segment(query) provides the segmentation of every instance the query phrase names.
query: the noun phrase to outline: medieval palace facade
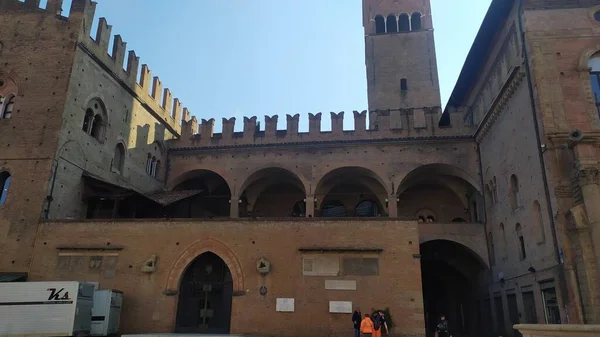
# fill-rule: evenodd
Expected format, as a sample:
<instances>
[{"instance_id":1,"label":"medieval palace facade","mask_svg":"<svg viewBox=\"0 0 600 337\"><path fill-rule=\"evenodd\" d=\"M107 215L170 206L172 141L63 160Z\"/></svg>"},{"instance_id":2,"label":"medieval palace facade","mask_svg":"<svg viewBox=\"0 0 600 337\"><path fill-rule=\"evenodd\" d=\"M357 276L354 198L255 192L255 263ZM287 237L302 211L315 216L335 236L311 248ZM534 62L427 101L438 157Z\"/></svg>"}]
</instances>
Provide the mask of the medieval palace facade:
<instances>
[{"instance_id":1,"label":"medieval palace facade","mask_svg":"<svg viewBox=\"0 0 600 337\"><path fill-rule=\"evenodd\" d=\"M97 31L91 32L96 2L76 0L66 10L61 0L48 0L44 9L38 0L0 0L0 281L76 280L98 282L101 289L119 289L125 294L121 330L125 333L162 332L259 333L276 336L347 336L351 310L387 309L398 336L426 336L440 313L445 313L460 336L515 336L514 323L600 324L600 151L600 2L596 0L493 0L445 109L440 98L430 0L362 0L369 111L331 113L331 131L321 130L322 113L309 113L308 132L299 129L299 115L265 116L262 130L256 116L224 119L221 133L214 130L215 120L196 111L197 119L126 45L104 18L100 18ZM343 130L343 118L354 118L354 130ZM287 128L277 129L278 118L286 118ZM243 132L233 129L242 122Z\"/></svg>"}]
</instances>

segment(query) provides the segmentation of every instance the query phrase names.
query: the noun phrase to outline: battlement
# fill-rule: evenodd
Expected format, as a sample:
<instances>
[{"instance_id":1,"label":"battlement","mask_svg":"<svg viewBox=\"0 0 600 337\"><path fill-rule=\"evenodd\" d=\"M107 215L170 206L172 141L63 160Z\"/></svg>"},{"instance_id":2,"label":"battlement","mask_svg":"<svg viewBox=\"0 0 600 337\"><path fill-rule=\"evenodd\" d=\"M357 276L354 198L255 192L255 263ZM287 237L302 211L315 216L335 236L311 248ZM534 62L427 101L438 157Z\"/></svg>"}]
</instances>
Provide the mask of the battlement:
<instances>
[{"instance_id":1,"label":"battlement","mask_svg":"<svg viewBox=\"0 0 600 337\"><path fill-rule=\"evenodd\" d=\"M168 129L180 136L181 132L182 104L178 98L174 98L168 87L163 89L163 85L158 77L152 78L152 73L146 64L142 65L140 70L140 59L133 50L127 51L126 44L120 35L113 36L113 49L109 52L108 48L110 43L112 28L105 18L98 18L98 27L93 38L90 32L94 18L97 3L90 0L72 0L68 16L63 16L63 0L47 0L46 8L40 8L40 0L0 0L0 9L30 11L43 15L54 15L59 20L66 21L79 30L79 46L99 62L104 69L108 72L145 106L155 117L163 122ZM124 61L127 54L127 62Z\"/></svg>"},{"instance_id":2,"label":"battlement","mask_svg":"<svg viewBox=\"0 0 600 337\"><path fill-rule=\"evenodd\" d=\"M462 119L462 115L459 111L450 113L451 126L443 127L439 126L439 119L441 115L441 107L425 107L421 108L369 111L353 111L354 123L354 130L343 130L343 123L345 112L330 112L331 131L325 131L321 130L322 113L308 113L308 132L299 132L300 114L286 115L287 127L283 130L276 129L279 116L265 116L264 132L258 126L256 116L243 118L243 132L234 132L236 118L222 118L222 133L214 133L215 118L203 119L199 122L196 117L191 117L188 111L184 112L181 138L170 143L172 148L200 147L214 147L287 143L391 139L427 138L461 136L473 136L474 127L465 126ZM367 115L369 120L367 125Z\"/></svg>"}]
</instances>

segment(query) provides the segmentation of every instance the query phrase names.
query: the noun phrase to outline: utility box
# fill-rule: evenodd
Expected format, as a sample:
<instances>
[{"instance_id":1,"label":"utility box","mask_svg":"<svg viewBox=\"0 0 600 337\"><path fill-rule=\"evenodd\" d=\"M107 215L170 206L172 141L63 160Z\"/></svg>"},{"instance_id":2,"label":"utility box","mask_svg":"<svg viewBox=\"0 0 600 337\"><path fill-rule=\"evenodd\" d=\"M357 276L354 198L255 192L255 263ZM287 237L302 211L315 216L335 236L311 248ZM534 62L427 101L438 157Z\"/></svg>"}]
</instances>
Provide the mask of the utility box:
<instances>
[{"instance_id":1,"label":"utility box","mask_svg":"<svg viewBox=\"0 0 600 337\"><path fill-rule=\"evenodd\" d=\"M120 318L123 297L122 292L115 290L95 290L93 298L93 303L91 329L91 336L102 336L117 335L119 330Z\"/></svg>"},{"instance_id":2,"label":"utility box","mask_svg":"<svg viewBox=\"0 0 600 337\"><path fill-rule=\"evenodd\" d=\"M62 336L85 336L90 334L94 291L94 285L82 282L67 281L65 282L14 282L0 283L0 336L29 335Z\"/></svg>"}]
</instances>

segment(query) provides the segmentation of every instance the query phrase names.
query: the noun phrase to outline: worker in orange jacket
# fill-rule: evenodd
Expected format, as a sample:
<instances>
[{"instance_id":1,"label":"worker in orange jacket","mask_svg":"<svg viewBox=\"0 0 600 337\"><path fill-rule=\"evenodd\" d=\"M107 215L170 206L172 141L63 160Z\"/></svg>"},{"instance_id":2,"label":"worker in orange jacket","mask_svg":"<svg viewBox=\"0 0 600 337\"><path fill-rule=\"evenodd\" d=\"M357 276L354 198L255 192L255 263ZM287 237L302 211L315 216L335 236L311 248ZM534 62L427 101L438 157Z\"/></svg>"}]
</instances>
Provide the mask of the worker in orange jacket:
<instances>
[{"instance_id":1,"label":"worker in orange jacket","mask_svg":"<svg viewBox=\"0 0 600 337\"><path fill-rule=\"evenodd\" d=\"M362 336L367 337L371 337L374 331L374 326L369 314L365 314L365 316L361 323L360 329Z\"/></svg>"}]
</instances>

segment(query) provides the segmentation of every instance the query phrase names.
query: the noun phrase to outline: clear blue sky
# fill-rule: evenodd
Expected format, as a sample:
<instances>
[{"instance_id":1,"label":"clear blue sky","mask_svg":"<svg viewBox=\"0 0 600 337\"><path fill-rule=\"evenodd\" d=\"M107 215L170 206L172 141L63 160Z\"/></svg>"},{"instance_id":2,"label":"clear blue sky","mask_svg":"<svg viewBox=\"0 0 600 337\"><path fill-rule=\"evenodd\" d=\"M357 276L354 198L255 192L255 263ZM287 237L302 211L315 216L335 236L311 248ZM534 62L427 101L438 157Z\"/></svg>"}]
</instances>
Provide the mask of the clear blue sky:
<instances>
[{"instance_id":1,"label":"clear blue sky","mask_svg":"<svg viewBox=\"0 0 600 337\"><path fill-rule=\"evenodd\" d=\"M309 112L324 112L323 129L329 129L329 111L346 111L345 129L353 129L352 110L364 110L367 106L361 0L101 0L97 0L96 18L106 17L114 34L121 34L129 49L134 49L143 63L147 63L152 71L198 118L216 118L215 132L221 132L221 117L236 117L236 130L242 130L243 117L256 115L264 129L264 115L279 115L279 129L285 129L285 113L301 113L300 128L306 131ZM432 4L442 101L444 106L455 84L467 54L491 0L431 0ZM65 9L69 6L71 0L65 0ZM92 31L95 34L96 21Z\"/></svg>"}]
</instances>

